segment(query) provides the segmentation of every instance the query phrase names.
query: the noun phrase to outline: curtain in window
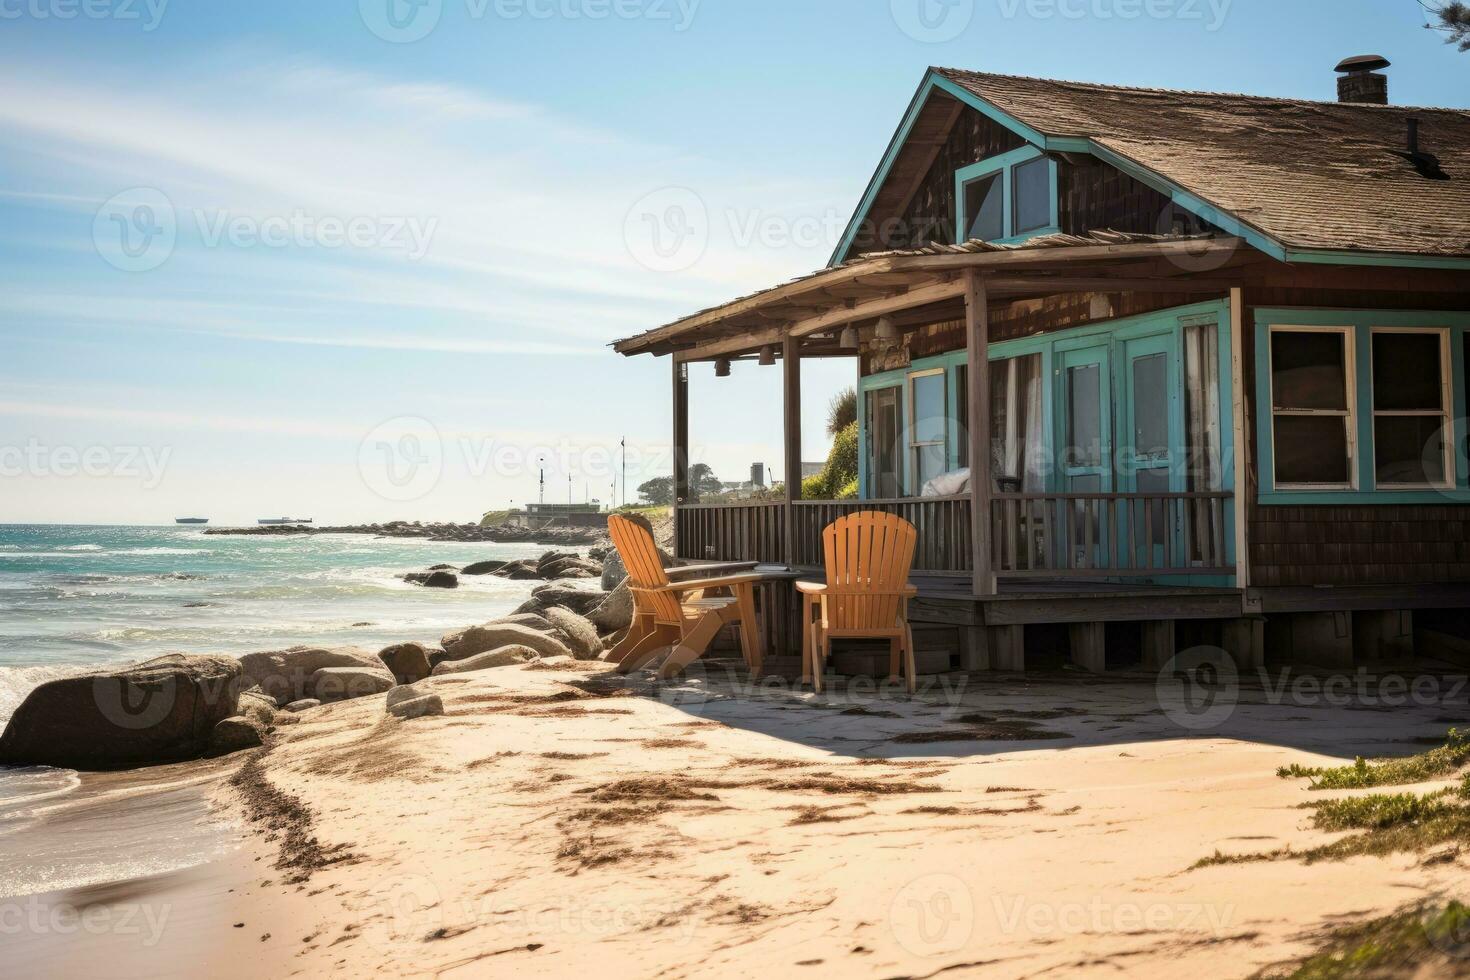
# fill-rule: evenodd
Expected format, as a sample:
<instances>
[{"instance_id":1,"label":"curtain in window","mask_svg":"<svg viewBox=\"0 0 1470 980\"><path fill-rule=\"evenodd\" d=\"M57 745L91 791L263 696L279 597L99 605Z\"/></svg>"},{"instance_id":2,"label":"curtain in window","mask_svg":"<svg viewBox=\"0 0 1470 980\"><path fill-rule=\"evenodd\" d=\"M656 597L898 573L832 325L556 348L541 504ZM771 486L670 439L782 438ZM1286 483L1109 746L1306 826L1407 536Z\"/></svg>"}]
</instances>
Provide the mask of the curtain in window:
<instances>
[{"instance_id":1,"label":"curtain in window","mask_svg":"<svg viewBox=\"0 0 1470 980\"><path fill-rule=\"evenodd\" d=\"M1183 344L1186 404L1186 488L1192 492L1218 491L1223 489L1223 451L1221 443L1220 388L1217 323L1185 326L1183 333ZM1203 561L1208 556L1217 556L1213 541L1224 541L1224 528L1216 526L1215 509L1208 500L1192 502L1191 559Z\"/></svg>"},{"instance_id":2,"label":"curtain in window","mask_svg":"<svg viewBox=\"0 0 1470 980\"><path fill-rule=\"evenodd\" d=\"M991 363L992 426L991 439L992 465L996 491L1003 492L1043 492L1046 464L1043 434L1041 355L1027 355Z\"/></svg>"}]
</instances>

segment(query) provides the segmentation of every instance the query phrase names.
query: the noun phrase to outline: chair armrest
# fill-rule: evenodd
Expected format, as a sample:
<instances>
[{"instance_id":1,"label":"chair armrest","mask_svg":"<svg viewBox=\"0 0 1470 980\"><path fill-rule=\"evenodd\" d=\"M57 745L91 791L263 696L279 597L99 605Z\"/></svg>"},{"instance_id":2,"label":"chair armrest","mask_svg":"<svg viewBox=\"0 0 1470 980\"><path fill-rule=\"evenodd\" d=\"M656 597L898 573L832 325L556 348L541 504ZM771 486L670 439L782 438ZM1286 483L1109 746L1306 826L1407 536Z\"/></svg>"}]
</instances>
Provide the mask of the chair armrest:
<instances>
[{"instance_id":1,"label":"chair armrest","mask_svg":"<svg viewBox=\"0 0 1470 980\"><path fill-rule=\"evenodd\" d=\"M726 562L695 564L680 566L676 566L665 569L665 573L672 581L695 575L714 575L737 574L749 571L757 566L758 562Z\"/></svg>"},{"instance_id":2,"label":"chair armrest","mask_svg":"<svg viewBox=\"0 0 1470 980\"><path fill-rule=\"evenodd\" d=\"M827 589L826 583L820 582L797 581L795 584L798 591L804 594L815 595L824 593Z\"/></svg>"},{"instance_id":3,"label":"chair armrest","mask_svg":"<svg viewBox=\"0 0 1470 980\"><path fill-rule=\"evenodd\" d=\"M739 575L725 576L717 578L672 582L666 587L667 591L679 593L711 588L730 587L758 582L763 579L763 575L752 573Z\"/></svg>"},{"instance_id":4,"label":"chair armrest","mask_svg":"<svg viewBox=\"0 0 1470 980\"><path fill-rule=\"evenodd\" d=\"M825 586L820 587L819 595L853 597L888 597L915 598L919 593L915 586L909 585L900 590L886 591L880 591L858 588L851 588L829 589Z\"/></svg>"}]
</instances>

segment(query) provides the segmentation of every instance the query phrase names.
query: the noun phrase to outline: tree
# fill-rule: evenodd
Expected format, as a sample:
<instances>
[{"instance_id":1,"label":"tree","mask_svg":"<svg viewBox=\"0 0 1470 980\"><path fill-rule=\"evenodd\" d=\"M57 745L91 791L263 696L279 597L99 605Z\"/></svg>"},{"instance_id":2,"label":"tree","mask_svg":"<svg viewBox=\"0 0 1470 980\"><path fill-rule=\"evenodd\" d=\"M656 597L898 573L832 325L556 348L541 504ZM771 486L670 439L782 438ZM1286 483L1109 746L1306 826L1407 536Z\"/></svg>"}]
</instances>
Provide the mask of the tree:
<instances>
[{"instance_id":1,"label":"tree","mask_svg":"<svg viewBox=\"0 0 1470 980\"><path fill-rule=\"evenodd\" d=\"M649 505L669 505L673 503L674 491L674 482L672 477L658 477L649 480L639 486L636 491Z\"/></svg>"},{"instance_id":2,"label":"tree","mask_svg":"<svg viewBox=\"0 0 1470 980\"><path fill-rule=\"evenodd\" d=\"M697 499L709 494L719 494L722 489L722 484L709 465L704 463L698 463L691 466L688 477L692 496Z\"/></svg>"},{"instance_id":3,"label":"tree","mask_svg":"<svg viewBox=\"0 0 1470 980\"><path fill-rule=\"evenodd\" d=\"M857 406L856 393L853 388L847 388L833 397L829 404L827 424L826 428L828 435L835 437L850 425L857 421Z\"/></svg>"},{"instance_id":4,"label":"tree","mask_svg":"<svg viewBox=\"0 0 1470 980\"><path fill-rule=\"evenodd\" d=\"M1459 0L1442 3L1433 3L1421 0L1427 11L1437 19L1438 23L1432 23L1425 25L1430 29L1440 31L1447 35L1446 42L1457 45L1461 52L1470 52L1470 5Z\"/></svg>"}]
</instances>

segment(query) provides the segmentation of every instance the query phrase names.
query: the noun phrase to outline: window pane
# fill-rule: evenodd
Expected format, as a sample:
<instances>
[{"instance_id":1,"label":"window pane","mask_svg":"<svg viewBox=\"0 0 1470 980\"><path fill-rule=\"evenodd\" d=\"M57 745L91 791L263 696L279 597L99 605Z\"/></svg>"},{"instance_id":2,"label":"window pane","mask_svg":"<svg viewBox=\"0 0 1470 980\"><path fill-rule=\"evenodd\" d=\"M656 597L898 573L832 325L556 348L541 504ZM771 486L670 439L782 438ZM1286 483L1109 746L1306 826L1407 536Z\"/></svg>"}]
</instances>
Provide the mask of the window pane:
<instances>
[{"instance_id":1,"label":"window pane","mask_svg":"<svg viewBox=\"0 0 1470 980\"><path fill-rule=\"evenodd\" d=\"M1223 465L1220 426L1221 417L1217 325L1210 324L1186 327L1184 334L1188 490L1221 490Z\"/></svg>"},{"instance_id":2,"label":"window pane","mask_svg":"<svg viewBox=\"0 0 1470 980\"><path fill-rule=\"evenodd\" d=\"M1346 418L1338 416L1276 416L1275 421L1275 459L1276 479L1277 483L1308 483L1349 484Z\"/></svg>"},{"instance_id":3,"label":"window pane","mask_svg":"<svg viewBox=\"0 0 1470 980\"><path fill-rule=\"evenodd\" d=\"M898 406L898 388L889 388L867 393L867 428L870 450L868 473L868 492L871 497L894 498L900 495L899 479L900 461Z\"/></svg>"},{"instance_id":4,"label":"window pane","mask_svg":"<svg viewBox=\"0 0 1470 980\"><path fill-rule=\"evenodd\" d=\"M1306 332L1276 331L1271 334L1273 397L1274 407L1289 409L1346 410L1346 377L1343 334L1331 332Z\"/></svg>"},{"instance_id":5,"label":"window pane","mask_svg":"<svg viewBox=\"0 0 1470 980\"><path fill-rule=\"evenodd\" d=\"M947 416L945 402L945 386L943 373L912 378L914 418L911 442L943 442L945 438Z\"/></svg>"},{"instance_id":6,"label":"window pane","mask_svg":"<svg viewBox=\"0 0 1470 980\"><path fill-rule=\"evenodd\" d=\"M1044 476L1039 463L1033 456L1040 450L1041 401L1040 354L1032 354L1006 360L991 362L991 445L993 473L996 489L1003 492L1040 490Z\"/></svg>"},{"instance_id":7,"label":"window pane","mask_svg":"<svg viewBox=\"0 0 1470 980\"><path fill-rule=\"evenodd\" d=\"M1050 162L1044 158L1038 158L1013 168L1014 192L1013 204L1015 233L1019 234L1048 226L1051 221Z\"/></svg>"},{"instance_id":8,"label":"window pane","mask_svg":"<svg viewBox=\"0 0 1470 980\"><path fill-rule=\"evenodd\" d=\"M1002 174L994 174L965 184L966 224L966 237L970 239L993 240L1005 237L1003 227L1004 211Z\"/></svg>"},{"instance_id":9,"label":"window pane","mask_svg":"<svg viewBox=\"0 0 1470 980\"><path fill-rule=\"evenodd\" d=\"M1373 334L1373 388L1374 409L1381 411L1406 410L1442 410L1441 338L1438 334L1389 332Z\"/></svg>"},{"instance_id":10,"label":"window pane","mask_svg":"<svg viewBox=\"0 0 1470 980\"><path fill-rule=\"evenodd\" d=\"M1161 353L1134 359L1132 363L1133 375L1133 393L1134 451L1137 457L1148 459L1166 458L1169 454L1167 367L1165 355Z\"/></svg>"},{"instance_id":11,"label":"window pane","mask_svg":"<svg viewBox=\"0 0 1470 980\"><path fill-rule=\"evenodd\" d=\"M1386 416L1375 418L1375 473L1378 484L1441 484L1445 478L1443 431L1443 417L1415 416Z\"/></svg>"},{"instance_id":12,"label":"window pane","mask_svg":"<svg viewBox=\"0 0 1470 980\"><path fill-rule=\"evenodd\" d=\"M928 445L915 448L915 473L917 480L916 491L921 490L926 483L933 479L942 475L946 472L946 454L944 445Z\"/></svg>"},{"instance_id":13,"label":"window pane","mask_svg":"<svg viewBox=\"0 0 1470 980\"><path fill-rule=\"evenodd\" d=\"M969 412L968 370L966 364L957 365L955 376L956 392L956 423L958 435L958 448L959 468L969 467L969 441L968 436Z\"/></svg>"},{"instance_id":14,"label":"window pane","mask_svg":"<svg viewBox=\"0 0 1470 980\"><path fill-rule=\"evenodd\" d=\"M1102 466L1102 436L1100 368L1097 364L1068 368L1069 433L1067 455L1074 467Z\"/></svg>"}]
</instances>

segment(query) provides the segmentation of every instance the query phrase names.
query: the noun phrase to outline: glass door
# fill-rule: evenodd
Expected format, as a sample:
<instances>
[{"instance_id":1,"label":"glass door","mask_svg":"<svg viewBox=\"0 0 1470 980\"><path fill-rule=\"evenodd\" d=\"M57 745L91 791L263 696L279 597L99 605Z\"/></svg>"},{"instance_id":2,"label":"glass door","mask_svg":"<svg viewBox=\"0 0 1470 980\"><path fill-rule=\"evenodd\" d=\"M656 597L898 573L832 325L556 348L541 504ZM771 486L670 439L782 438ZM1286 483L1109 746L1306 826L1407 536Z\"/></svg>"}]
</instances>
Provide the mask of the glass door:
<instances>
[{"instance_id":1,"label":"glass door","mask_svg":"<svg viewBox=\"0 0 1470 980\"><path fill-rule=\"evenodd\" d=\"M1123 346L1125 366L1120 382L1122 394L1119 423L1118 483L1120 492L1143 494L1168 494L1175 489L1176 449L1183 442L1174 431L1178 392L1172 334L1127 341ZM1165 500L1149 500L1124 508L1120 522L1120 538L1131 543L1133 566L1159 568L1166 564L1165 542L1175 534L1174 510Z\"/></svg>"},{"instance_id":2,"label":"glass door","mask_svg":"<svg viewBox=\"0 0 1470 980\"><path fill-rule=\"evenodd\" d=\"M1100 346L1060 352L1057 357L1058 424L1060 428L1058 469L1062 493L1103 494L1113 490L1112 447L1112 420L1108 347ZM1098 567L1104 560L1107 535L1107 507L1098 499L1073 500L1061 558L1065 567Z\"/></svg>"},{"instance_id":3,"label":"glass door","mask_svg":"<svg viewBox=\"0 0 1470 980\"><path fill-rule=\"evenodd\" d=\"M895 386L866 392L866 431L869 449L867 473L867 493L870 498L898 498L901 494L902 471L901 414L900 388Z\"/></svg>"}]
</instances>

